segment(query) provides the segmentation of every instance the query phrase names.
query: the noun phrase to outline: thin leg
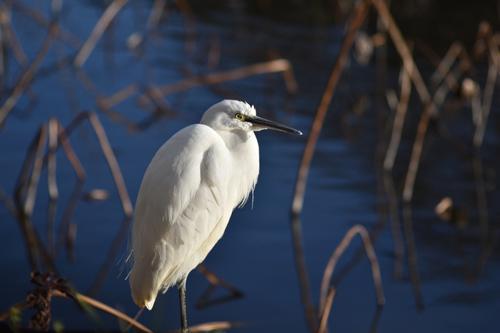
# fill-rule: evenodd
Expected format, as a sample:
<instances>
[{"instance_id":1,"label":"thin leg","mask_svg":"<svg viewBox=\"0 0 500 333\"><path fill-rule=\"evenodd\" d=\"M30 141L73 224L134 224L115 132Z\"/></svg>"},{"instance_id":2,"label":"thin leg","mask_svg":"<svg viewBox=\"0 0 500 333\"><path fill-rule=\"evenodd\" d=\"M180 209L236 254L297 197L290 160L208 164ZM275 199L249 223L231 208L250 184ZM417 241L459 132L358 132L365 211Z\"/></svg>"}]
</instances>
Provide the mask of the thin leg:
<instances>
[{"instance_id":1,"label":"thin leg","mask_svg":"<svg viewBox=\"0 0 500 333\"><path fill-rule=\"evenodd\" d=\"M181 328L182 333L189 333L187 316L186 299L186 278L184 278L184 279L179 285L179 298L180 306L181 318L180 316L181 322Z\"/></svg>"}]
</instances>

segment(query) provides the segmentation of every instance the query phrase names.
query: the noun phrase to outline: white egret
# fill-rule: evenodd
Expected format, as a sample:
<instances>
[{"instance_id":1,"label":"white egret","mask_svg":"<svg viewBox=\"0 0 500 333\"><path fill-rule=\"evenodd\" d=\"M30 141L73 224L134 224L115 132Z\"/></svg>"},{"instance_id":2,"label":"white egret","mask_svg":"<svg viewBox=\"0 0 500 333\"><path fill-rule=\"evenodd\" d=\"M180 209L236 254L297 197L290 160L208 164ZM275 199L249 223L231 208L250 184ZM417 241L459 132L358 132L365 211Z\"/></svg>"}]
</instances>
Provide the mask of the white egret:
<instances>
[{"instance_id":1,"label":"white egret","mask_svg":"<svg viewBox=\"0 0 500 333\"><path fill-rule=\"evenodd\" d=\"M132 234L132 249L133 265L129 279L132 297L137 305L151 310L159 291L165 292L171 286L178 285L181 311L181 324L183 332L187 332L187 321L185 297L187 276L197 265L201 263L223 234L234 208L244 203L255 186L259 172L259 148L257 140L253 132L265 129L271 129L301 135L301 131L257 116L254 107L244 102L233 100L224 100L209 108L204 114L200 123L189 126L179 131L163 144L151 161L144 175L136 203Z\"/></svg>"}]
</instances>

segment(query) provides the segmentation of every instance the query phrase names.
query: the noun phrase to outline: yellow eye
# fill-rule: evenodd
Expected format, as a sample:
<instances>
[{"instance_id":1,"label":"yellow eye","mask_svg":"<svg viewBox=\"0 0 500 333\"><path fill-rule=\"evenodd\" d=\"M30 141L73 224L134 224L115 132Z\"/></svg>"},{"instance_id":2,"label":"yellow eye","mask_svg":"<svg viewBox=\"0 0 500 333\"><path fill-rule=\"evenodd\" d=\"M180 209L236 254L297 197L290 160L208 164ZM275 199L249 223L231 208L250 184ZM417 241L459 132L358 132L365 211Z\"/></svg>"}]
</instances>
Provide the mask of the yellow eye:
<instances>
[{"instance_id":1,"label":"yellow eye","mask_svg":"<svg viewBox=\"0 0 500 333\"><path fill-rule=\"evenodd\" d=\"M235 116L235 118L241 121L244 121L245 120L245 116L241 113L236 113Z\"/></svg>"}]
</instances>

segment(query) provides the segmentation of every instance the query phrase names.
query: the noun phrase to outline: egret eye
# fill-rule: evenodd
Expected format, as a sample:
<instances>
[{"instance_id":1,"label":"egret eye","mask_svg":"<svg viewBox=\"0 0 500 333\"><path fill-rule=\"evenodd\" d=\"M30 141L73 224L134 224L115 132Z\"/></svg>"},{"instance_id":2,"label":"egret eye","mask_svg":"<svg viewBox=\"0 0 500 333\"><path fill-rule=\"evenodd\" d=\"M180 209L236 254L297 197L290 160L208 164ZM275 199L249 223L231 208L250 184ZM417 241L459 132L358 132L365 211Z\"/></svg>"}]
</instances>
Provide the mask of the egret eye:
<instances>
[{"instance_id":1,"label":"egret eye","mask_svg":"<svg viewBox=\"0 0 500 333\"><path fill-rule=\"evenodd\" d=\"M241 113L239 113L239 112L235 114L235 118L241 121L244 121L245 120L245 116Z\"/></svg>"}]
</instances>

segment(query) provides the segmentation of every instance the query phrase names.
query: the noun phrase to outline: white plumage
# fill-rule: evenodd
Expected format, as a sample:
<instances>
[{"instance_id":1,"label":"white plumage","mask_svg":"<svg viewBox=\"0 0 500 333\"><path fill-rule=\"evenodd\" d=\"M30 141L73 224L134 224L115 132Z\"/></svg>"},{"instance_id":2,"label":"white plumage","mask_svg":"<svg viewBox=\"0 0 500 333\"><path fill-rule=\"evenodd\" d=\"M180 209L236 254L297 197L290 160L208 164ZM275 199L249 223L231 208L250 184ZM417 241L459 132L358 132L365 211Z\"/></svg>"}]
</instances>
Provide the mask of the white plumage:
<instances>
[{"instance_id":1,"label":"white plumage","mask_svg":"<svg viewBox=\"0 0 500 333\"><path fill-rule=\"evenodd\" d=\"M253 131L270 128L288 132L301 133L288 127L257 117L255 109L246 103L232 100L225 100L216 104L206 111L200 123L186 127L175 134L158 150L145 172L137 199L132 234L132 247L133 267L130 274L130 284L133 300L140 307L152 308L159 291L165 291L171 286L184 282L189 272L202 262L223 234L234 208L244 202L255 186L259 172L259 147Z\"/></svg>"}]
</instances>

